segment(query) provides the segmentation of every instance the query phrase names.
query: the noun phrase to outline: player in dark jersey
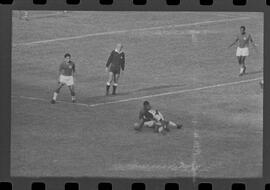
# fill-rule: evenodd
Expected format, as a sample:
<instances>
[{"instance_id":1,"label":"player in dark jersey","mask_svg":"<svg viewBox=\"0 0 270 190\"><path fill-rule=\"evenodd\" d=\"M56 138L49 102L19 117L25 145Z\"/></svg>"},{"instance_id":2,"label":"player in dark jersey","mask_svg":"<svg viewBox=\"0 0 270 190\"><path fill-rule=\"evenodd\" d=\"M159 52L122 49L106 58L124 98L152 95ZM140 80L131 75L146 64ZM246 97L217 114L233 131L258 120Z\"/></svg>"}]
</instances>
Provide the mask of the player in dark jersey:
<instances>
[{"instance_id":1,"label":"player in dark jersey","mask_svg":"<svg viewBox=\"0 0 270 190\"><path fill-rule=\"evenodd\" d=\"M245 26L241 26L240 29L240 34L238 35L237 36L235 40L229 47L229 48L238 43L238 45L237 49L236 54L238 61L238 62L240 66L240 71L239 76L241 76L245 74L246 73L246 69L245 60L248 55L249 57L249 43L250 45L250 42L257 51L256 46L250 34L247 33L246 30Z\"/></svg>"},{"instance_id":2,"label":"player in dark jersey","mask_svg":"<svg viewBox=\"0 0 270 190\"><path fill-rule=\"evenodd\" d=\"M113 81L113 90L112 94L114 95L116 94L116 90L118 85L118 81L120 76L120 72L121 70L124 71L125 67L125 55L123 51L122 52L123 47L122 44L117 44L116 48L111 53L106 64L106 72L109 72L109 76L108 80L106 84L106 95L109 95L109 90L112 83Z\"/></svg>"},{"instance_id":3,"label":"player in dark jersey","mask_svg":"<svg viewBox=\"0 0 270 190\"><path fill-rule=\"evenodd\" d=\"M70 91L72 99L73 104L74 103L76 102L74 84L75 65L76 64L72 61L71 60L71 55L68 53L67 52L64 56L64 61L60 64L59 71L59 78L58 85L55 91L54 92L53 97L51 101L52 104L56 103L56 100L61 88L65 85L67 85Z\"/></svg>"},{"instance_id":4,"label":"player in dark jersey","mask_svg":"<svg viewBox=\"0 0 270 190\"><path fill-rule=\"evenodd\" d=\"M182 126L181 124L177 124L171 121L165 120L165 119L162 114L158 110L152 109L152 107L148 101L144 101L143 106L144 107L140 110L139 117L139 121L138 125L135 126L135 130L140 131L144 126L146 127L153 128L155 132L162 132L169 131L169 127L174 127L178 129L182 128ZM161 130L159 129L162 128Z\"/></svg>"}]
</instances>

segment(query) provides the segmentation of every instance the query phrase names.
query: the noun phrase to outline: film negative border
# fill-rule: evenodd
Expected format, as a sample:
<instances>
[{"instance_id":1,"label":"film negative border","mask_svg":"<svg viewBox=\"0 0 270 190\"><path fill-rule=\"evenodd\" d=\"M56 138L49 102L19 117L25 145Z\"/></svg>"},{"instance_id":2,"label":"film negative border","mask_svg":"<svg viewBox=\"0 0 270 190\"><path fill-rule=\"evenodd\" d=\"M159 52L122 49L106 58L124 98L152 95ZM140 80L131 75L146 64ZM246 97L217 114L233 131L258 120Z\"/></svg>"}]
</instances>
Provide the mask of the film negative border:
<instances>
[{"instance_id":1,"label":"film negative border","mask_svg":"<svg viewBox=\"0 0 270 190\"><path fill-rule=\"evenodd\" d=\"M215 0L211 1L185 0L176 1L157 0L137 1L115 0L109 0L92 1L82 0L74 2L70 0L65 1L41 0L6 0L2 0L0 6L0 40L1 44L0 53L0 89L5 89L1 92L0 105L0 121L1 125L0 130L0 189L13 189L17 190L38 189L76 190L97 189L105 190L114 189L121 190L134 189L159 190L168 189L172 190L177 189L198 189L241 190L250 190L258 189L270 190L270 141L269 137L270 133L270 125L269 116L269 84L269 69L270 56L267 52L270 48L270 0L246 0L242 1L232 0ZM264 46L265 50L264 59L264 79L266 84L264 91L264 125L263 174L263 178L237 179L228 179L196 178L196 182L191 178L144 179L106 178L66 178L62 177L56 178L34 178L10 177L10 135L10 127L11 75L11 10L23 10L83 10L114 11L118 10L133 11L253 11L264 12L265 21L264 24Z\"/></svg>"},{"instance_id":2,"label":"film negative border","mask_svg":"<svg viewBox=\"0 0 270 190\"><path fill-rule=\"evenodd\" d=\"M244 6L247 4L247 0L232 0L233 5L238 6ZM185 0L165 0L167 5L180 5L181 2ZM199 0L199 4L202 5L214 5L212 4L218 0L213 0ZM135 5L146 5L149 0L134 0L131 2ZM73 5L79 5L81 1L85 1L83 0L66 0L66 4ZM32 0L34 5L46 5L48 0ZM111 5L115 2L112 0L99 0L99 3L103 5ZM0 3L6 5L12 5L14 2L15 4L17 0L1 0ZM268 5L270 4L269 0L265 0L266 5Z\"/></svg>"}]
</instances>

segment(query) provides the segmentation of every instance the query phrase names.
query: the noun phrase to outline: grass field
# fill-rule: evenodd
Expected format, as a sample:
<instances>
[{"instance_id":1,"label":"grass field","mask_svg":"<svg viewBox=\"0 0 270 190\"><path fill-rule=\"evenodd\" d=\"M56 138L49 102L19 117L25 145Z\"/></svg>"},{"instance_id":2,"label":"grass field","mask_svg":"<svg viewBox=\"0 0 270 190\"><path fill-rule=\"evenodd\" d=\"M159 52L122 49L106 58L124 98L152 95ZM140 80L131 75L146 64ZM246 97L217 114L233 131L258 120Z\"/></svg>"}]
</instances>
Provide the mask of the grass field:
<instances>
[{"instance_id":1,"label":"grass field","mask_svg":"<svg viewBox=\"0 0 270 190\"><path fill-rule=\"evenodd\" d=\"M29 11L29 21L18 19L18 12L14 12L13 21L12 82L11 168L11 176L83 176L94 177L98 176L113 177L221 177L225 178L242 177L262 177L263 96L259 83L263 73L263 15L259 13L171 12L71 12L64 14L46 11L42 12ZM133 129L133 123L137 121L138 113L144 100L148 100L170 120L183 123L184 127L180 130L174 129L164 136L153 133L149 128L137 133ZM106 80L105 65L109 54L118 42L123 43L127 63L126 70L121 78L117 96L104 97ZM70 52L77 68L76 90L78 103L72 105L68 88L63 88L59 97L60 102L54 105L49 103L57 83L57 70L65 52ZM234 39L241 25L245 25L258 45L259 54L251 48L251 54L247 61L247 75L238 77L239 68L235 55L235 48L226 49Z\"/></svg>"}]
</instances>

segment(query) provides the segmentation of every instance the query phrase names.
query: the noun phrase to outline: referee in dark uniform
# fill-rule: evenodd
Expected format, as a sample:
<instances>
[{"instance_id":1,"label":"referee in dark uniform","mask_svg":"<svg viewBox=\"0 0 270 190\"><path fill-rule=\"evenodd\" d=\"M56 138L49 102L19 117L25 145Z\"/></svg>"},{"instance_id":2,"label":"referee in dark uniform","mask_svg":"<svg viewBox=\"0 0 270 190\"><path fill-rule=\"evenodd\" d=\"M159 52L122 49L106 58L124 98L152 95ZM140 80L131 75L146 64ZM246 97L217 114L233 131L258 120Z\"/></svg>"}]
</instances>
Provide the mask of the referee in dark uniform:
<instances>
[{"instance_id":1,"label":"referee in dark uniform","mask_svg":"<svg viewBox=\"0 0 270 190\"><path fill-rule=\"evenodd\" d=\"M106 95L109 95L109 92L111 84L113 83L113 90L112 94L114 95L116 94L116 90L118 85L118 81L120 76L120 71L123 70L124 72L125 64L125 55L123 51L122 52L123 46L122 44L117 44L115 50L112 51L108 60L106 64L106 72L109 72L109 77L106 86Z\"/></svg>"}]
</instances>

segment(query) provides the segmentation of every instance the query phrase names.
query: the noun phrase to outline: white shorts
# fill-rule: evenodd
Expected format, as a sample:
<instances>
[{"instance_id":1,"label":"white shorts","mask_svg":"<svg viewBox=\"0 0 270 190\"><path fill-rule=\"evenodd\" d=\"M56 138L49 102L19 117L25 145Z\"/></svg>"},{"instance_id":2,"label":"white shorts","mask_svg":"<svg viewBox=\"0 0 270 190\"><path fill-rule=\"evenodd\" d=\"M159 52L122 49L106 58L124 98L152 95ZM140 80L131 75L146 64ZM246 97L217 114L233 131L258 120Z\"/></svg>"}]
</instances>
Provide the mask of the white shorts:
<instances>
[{"instance_id":1,"label":"white shorts","mask_svg":"<svg viewBox=\"0 0 270 190\"><path fill-rule=\"evenodd\" d=\"M249 56L249 51L248 47L244 47L244 48L237 47L236 55L237 57L242 56Z\"/></svg>"},{"instance_id":2,"label":"white shorts","mask_svg":"<svg viewBox=\"0 0 270 190\"><path fill-rule=\"evenodd\" d=\"M68 76L60 75L59 80L59 82L68 86L70 86L74 85L74 81L73 76Z\"/></svg>"}]
</instances>

